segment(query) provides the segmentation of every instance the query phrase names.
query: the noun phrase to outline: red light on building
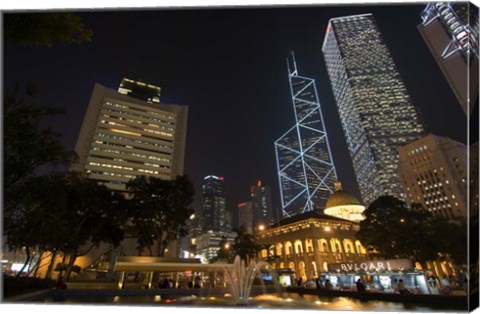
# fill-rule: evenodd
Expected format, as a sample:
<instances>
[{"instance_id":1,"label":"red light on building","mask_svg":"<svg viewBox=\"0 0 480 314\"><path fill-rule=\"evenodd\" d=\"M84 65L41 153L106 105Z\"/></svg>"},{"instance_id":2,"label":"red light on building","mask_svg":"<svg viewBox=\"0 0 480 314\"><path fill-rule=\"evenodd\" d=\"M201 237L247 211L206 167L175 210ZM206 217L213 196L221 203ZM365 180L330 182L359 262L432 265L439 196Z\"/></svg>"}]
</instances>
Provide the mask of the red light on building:
<instances>
[{"instance_id":1,"label":"red light on building","mask_svg":"<svg viewBox=\"0 0 480 314\"><path fill-rule=\"evenodd\" d=\"M224 179L224 177L219 177L218 179L221 181L225 180Z\"/></svg>"},{"instance_id":2,"label":"red light on building","mask_svg":"<svg viewBox=\"0 0 480 314\"><path fill-rule=\"evenodd\" d=\"M258 187L261 187L261 180L259 180L257 184Z\"/></svg>"},{"instance_id":3,"label":"red light on building","mask_svg":"<svg viewBox=\"0 0 480 314\"><path fill-rule=\"evenodd\" d=\"M242 203L238 204L238 207L241 207L246 206L246 203Z\"/></svg>"}]
</instances>

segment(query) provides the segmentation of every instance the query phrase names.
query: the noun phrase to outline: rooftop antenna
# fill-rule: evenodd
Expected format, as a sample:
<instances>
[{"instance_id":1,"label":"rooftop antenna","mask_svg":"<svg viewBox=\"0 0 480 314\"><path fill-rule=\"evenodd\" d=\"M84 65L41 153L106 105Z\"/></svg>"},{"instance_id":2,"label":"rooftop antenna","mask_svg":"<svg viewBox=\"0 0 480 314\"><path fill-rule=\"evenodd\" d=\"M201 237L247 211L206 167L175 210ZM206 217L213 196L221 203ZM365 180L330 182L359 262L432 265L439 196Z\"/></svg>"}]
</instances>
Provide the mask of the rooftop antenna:
<instances>
[{"instance_id":1,"label":"rooftop antenna","mask_svg":"<svg viewBox=\"0 0 480 314\"><path fill-rule=\"evenodd\" d=\"M291 53L289 57L287 59L287 65L288 71L290 76L294 75L298 75L297 70L296 62L295 58L294 51L291 51ZM290 65L291 63L293 66L293 71L291 70Z\"/></svg>"}]
</instances>

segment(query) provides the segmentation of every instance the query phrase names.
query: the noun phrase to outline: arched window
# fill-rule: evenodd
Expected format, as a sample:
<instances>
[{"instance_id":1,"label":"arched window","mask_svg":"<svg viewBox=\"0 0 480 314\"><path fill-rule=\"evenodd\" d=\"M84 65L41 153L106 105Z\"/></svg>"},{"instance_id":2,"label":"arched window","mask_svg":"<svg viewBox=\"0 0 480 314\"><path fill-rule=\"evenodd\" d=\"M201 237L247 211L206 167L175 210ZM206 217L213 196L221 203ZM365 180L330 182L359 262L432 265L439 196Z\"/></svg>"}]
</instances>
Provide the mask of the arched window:
<instances>
[{"instance_id":1,"label":"arched window","mask_svg":"<svg viewBox=\"0 0 480 314\"><path fill-rule=\"evenodd\" d=\"M288 267L289 268L292 270L295 270L295 266L294 262L289 262Z\"/></svg>"},{"instance_id":2,"label":"arched window","mask_svg":"<svg viewBox=\"0 0 480 314\"><path fill-rule=\"evenodd\" d=\"M347 243L346 246L346 253L351 253L352 252L352 248L351 248L350 244Z\"/></svg>"},{"instance_id":3,"label":"arched window","mask_svg":"<svg viewBox=\"0 0 480 314\"><path fill-rule=\"evenodd\" d=\"M326 242L323 242L322 245L322 252L328 252L328 246Z\"/></svg>"},{"instance_id":4,"label":"arched window","mask_svg":"<svg viewBox=\"0 0 480 314\"><path fill-rule=\"evenodd\" d=\"M299 278L302 277L300 278L306 279L305 264L302 260L300 263L299 261L298 268L299 274Z\"/></svg>"}]
</instances>

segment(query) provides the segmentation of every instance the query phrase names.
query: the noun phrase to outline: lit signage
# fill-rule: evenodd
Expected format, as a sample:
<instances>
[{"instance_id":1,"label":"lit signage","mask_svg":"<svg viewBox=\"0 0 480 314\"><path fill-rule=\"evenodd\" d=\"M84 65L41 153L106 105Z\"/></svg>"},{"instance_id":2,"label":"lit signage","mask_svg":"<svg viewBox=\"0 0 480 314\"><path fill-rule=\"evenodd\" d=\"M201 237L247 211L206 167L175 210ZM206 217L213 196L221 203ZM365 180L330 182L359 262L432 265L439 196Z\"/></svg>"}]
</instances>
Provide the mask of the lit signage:
<instances>
[{"instance_id":1,"label":"lit signage","mask_svg":"<svg viewBox=\"0 0 480 314\"><path fill-rule=\"evenodd\" d=\"M366 271L397 271L410 270L414 268L412 260L408 259L396 259L394 260L378 260L361 262L341 263L332 263L328 264L328 270L331 271L349 272Z\"/></svg>"}]
</instances>

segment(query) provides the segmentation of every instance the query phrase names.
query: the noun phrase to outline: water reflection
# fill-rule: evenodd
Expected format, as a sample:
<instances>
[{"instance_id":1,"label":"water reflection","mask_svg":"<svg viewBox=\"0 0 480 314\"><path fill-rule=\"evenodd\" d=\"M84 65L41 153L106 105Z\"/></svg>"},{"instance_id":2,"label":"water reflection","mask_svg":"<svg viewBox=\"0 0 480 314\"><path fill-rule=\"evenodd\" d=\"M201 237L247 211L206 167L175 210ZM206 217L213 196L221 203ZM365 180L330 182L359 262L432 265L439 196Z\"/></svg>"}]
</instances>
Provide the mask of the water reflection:
<instances>
[{"instance_id":1,"label":"water reflection","mask_svg":"<svg viewBox=\"0 0 480 314\"><path fill-rule=\"evenodd\" d=\"M431 311L441 311L443 312L454 311L458 312L459 309L449 309L441 305L436 306L432 305L427 306L418 304L383 301L373 301L359 300L346 297L331 297L305 294L301 295L293 293L282 293L280 297L276 294L264 294L252 297L249 301L248 307L255 308L289 309L312 309L328 311L374 311L389 312L412 311L428 312ZM164 305L169 305L193 307L215 306L226 307L235 307L235 299L227 294L227 297L201 296L190 295L186 296L158 295L128 296L70 296L61 298L38 300L40 302L51 303L80 304L102 304L106 305L110 304L121 305L146 305L151 306Z\"/></svg>"}]
</instances>

